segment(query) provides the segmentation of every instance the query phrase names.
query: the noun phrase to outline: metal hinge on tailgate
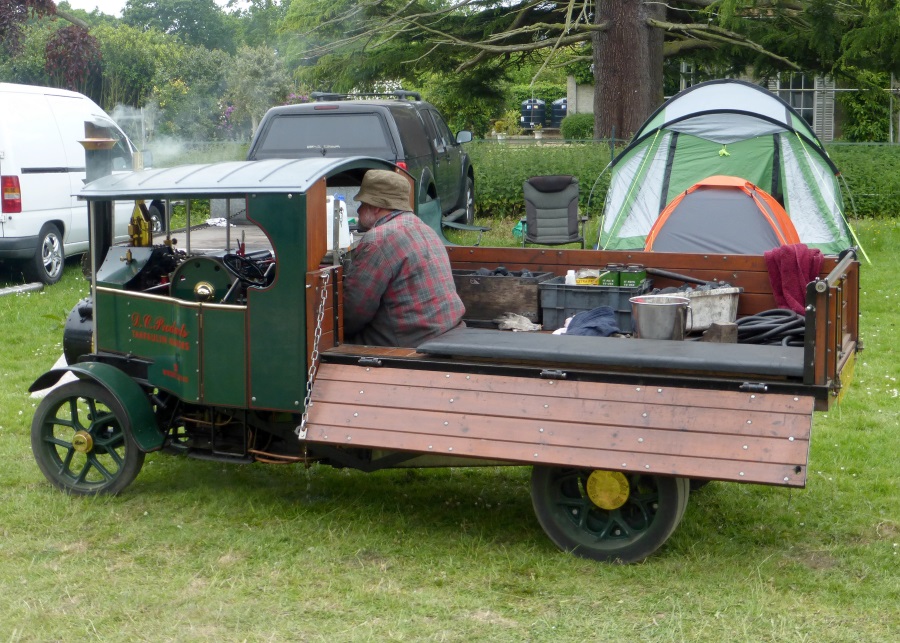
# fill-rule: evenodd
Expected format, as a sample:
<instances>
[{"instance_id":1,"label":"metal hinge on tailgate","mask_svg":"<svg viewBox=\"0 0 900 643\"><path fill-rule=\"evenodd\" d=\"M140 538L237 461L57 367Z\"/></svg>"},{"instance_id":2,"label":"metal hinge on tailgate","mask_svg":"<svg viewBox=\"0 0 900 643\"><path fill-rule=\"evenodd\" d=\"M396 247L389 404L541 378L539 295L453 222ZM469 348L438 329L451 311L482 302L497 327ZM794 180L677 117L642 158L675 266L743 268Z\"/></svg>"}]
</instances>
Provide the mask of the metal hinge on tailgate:
<instances>
[{"instance_id":1,"label":"metal hinge on tailgate","mask_svg":"<svg viewBox=\"0 0 900 643\"><path fill-rule=\"evenodd\" d=\"M765 383L755 382L757 383L749 382L744 382L739 388L739 390L744 392L759 393L764 393L768 391L768 387Z\"/></svg>"},{"instance_id":2,"label":"metal hinge on tailgate","mask_svg":"<svg viewBox=\"0 0 900 643\"><path fill-rule=\"evenodd\" d=\"M545 369L540 372L540 378L545 379L552 379L556 380L561 379L566 379L568 374L564 371L551 369Z\"/></svg>"}]
</instances>

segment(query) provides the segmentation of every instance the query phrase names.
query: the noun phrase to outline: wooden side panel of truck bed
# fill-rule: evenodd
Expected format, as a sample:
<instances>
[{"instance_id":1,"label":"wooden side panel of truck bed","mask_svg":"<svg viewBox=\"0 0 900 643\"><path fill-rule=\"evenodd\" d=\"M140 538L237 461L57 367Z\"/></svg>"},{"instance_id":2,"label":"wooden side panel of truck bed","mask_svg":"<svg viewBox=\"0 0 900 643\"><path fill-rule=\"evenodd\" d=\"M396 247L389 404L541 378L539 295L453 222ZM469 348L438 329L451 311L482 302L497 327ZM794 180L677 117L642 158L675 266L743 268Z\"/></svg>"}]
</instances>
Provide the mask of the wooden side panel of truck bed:
<instances>
[{"instance_id":1,"label":"wooden side panel of truck bed","mask_svg":"<svg viewBox=\"0 0 900 643\"><path fill-rule=\"evenodd\" d=\"M305 440L343 447L363 447L506 461L521 464L583 467L800 487L805 484L813 402L810 397L699 390L674 387L654 387L404 368L321 363L314 388Z\"/></svg>"}]
</instances>

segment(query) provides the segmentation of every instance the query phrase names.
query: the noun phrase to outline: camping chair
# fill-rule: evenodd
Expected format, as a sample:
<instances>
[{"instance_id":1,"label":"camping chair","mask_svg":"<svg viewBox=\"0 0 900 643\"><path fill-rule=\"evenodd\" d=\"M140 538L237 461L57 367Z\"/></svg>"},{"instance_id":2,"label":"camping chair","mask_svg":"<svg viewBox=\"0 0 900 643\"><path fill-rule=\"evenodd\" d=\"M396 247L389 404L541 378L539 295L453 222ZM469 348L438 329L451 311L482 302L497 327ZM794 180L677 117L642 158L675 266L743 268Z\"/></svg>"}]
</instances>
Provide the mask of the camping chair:
<instances>
[{"instance_id":1,"label":"camping chair","mask_svg":"<svg viewBox=\"0 0 900 643\"><path fill-rule=\"evenodd\" d=\"M588 218L578 216L579 185L576 177L568 175L548 175L529 178L523 185L526 210L526 216L521 219L525 226L522 242L523 247L528 243L543 245L559 245L578 242L585 248L584 228Z\"/></svg>"},{"instance_id":2,"label":"camping chair","mask_svg":"<svg viewBox=\"0 0 900 643\"><path fill-rule=\"evenodd\" d=\"M484 232L490 231L490 227L479 226L447 221L442 218L442 213L439 198L419 204L418 213L419 218L435 231L443 243L448 246L453 246L457 245L447 239L443 232L443 227L467 231L479 232L478 240L472 245L479 246Z\"/></svg>"}]
</instances>

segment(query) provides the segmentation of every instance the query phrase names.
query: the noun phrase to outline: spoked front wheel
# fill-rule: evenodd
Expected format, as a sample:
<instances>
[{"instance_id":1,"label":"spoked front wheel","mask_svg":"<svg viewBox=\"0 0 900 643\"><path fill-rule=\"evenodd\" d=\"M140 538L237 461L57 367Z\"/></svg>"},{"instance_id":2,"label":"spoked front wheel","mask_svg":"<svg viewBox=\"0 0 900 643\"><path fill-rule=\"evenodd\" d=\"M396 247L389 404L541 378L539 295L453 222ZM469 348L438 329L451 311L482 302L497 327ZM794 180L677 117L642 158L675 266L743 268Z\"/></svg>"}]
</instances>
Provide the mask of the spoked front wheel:
<instances>
[{"instance_id":1,"label":"spoked front wheel","mask_svg":"<svg viewBox=\"0 0 900 643\"><path fill-rule=\"evenodd\" d=\"M535 467L532 472L531 485L532 501L538 521L551 540L562 549L582 557L602 561L629 563L640 561L656 551L671 535L683 516L690 490L688 479L613 471L550 467Z\"/></svg>"},{"instance_id":2,"label":"spoked front wheel","mask_svg":"<svg viewBox=\"0 0 900 643\"><path fill-rule=\"evenodd\" d=\"M32 425L31 435L33 452L38 465L47 479L59 489L77 495L117 494L133 481L141 469L145 456L132 437L127 415L118 400L99 384L81 380L65 384L48 393L37 409Z\"/></svg>"}]
</instances>

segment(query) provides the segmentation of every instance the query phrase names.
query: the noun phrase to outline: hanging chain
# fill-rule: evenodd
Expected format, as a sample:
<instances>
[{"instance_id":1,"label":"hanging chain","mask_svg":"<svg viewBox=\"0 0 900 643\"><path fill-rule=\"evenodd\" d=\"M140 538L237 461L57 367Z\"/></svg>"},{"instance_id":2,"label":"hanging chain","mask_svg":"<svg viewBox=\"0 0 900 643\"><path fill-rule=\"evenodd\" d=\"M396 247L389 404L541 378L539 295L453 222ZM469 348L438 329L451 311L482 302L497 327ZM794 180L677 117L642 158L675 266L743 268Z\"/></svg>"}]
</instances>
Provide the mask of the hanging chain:
<instances>
[{"instance_id":1,"label":"hanging chain","mask_svg":"<svg viewBox=\"0 0 900 643\"><path fill-rule=\"evenodd\" d=\"M321 276L323 281L321 288L321 297L317 314L316 323L314 334L313 348L310 356L310 360L303 411L301 417L301 421L295 432L300 440L305 439L307 431L306 427L310 408L312 404L311 397L313 382L317 372L317 367L319 356L319 345L322 333L322 325L327 297L327 288L330 277L330 271L324 271Z\"/></svg>"}]
</instances>

